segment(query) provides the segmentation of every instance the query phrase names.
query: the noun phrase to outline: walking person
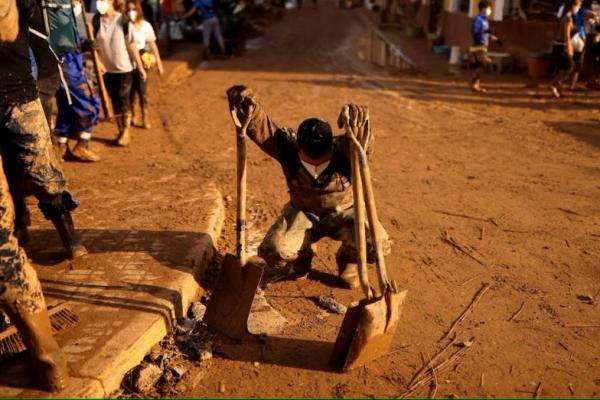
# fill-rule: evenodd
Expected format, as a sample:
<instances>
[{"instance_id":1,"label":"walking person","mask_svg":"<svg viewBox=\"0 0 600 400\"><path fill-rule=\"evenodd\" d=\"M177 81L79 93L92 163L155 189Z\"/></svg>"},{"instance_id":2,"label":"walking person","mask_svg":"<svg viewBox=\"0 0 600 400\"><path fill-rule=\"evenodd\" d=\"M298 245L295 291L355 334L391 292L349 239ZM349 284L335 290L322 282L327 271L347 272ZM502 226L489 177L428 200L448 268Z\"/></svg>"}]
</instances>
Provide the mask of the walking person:
<instances>
[{"instance_id":1,"label":"walking person","mask_svg":"<svg viewBox=\"0 0 600 400\"><path fill-rule=\"evenodd\" d=\"M554 46L554 50L558 65L558 70L555 77L552 82L550 87L552 94L555 98L561 98L563 86L568 82L573 87L575 85L583 65L583 56L585 49L585 41L586 37L585 26L586 19L597 19L598 15L593 11L582 8L582 0L570 0L563 12L556 46Z\"/></svg>"},{"instance_id":2,"label":"walking person","mask_svg":"<svg viewBox=\"0 0 600 400\"><path fill-rule=\"evenodd\" d=\"M501 41L491 33L491 31L488 19L492 13L492 5L490 1L486 0L481 0L478 5L479 13L473 19L471 23L471 32L473 44L469 49L472 59L472 64L471 66L474 70L471 82L471 88L476 92L484 94L487 90L481 87L481 76L484 71L490 67L491 60L488 54L488 48L490 40L494 41L501 45Z\"/></svg>"},{"instance_id":3,"label":"walking person","mask_svg":"<svg viewBox=\"0 0 600 400\"><path fill-rule=\"evenodd\" d=\"M164 74L163 67L158 47L156 44L156 36L152 25L144 19L144 14L140 4L137 0L128 0L127 4L128 16L131 21L131 28L135 42L140 54L140 58L147 76L151 67L156 64L160 77ZM149 129L150 125L148 115L147 88L148 80L142 80L140 75L134 73L130 98L133 112L135 109L135 96L139 98L142 120L142 128Z\"/></svg>"},{"instance_id":4,"label":"walking person","mask_svg":"<svg viewBox=\"0 0 600 400\"><path fill-rule=\"evenodd\" d=\"M192 8L181 17L185 19L197 12L201 13L202 21L203 43L205 56L206 60L210 59L211 52L210 51L210 42L213 35L214 35L220 48L221 54L225 54L225 44L219 20L212 0L194 0Z\"/></svg>"},{"instance_id":5,"label":"walking person","mask_svg":"<svg viewBox=\"0 0 600 400\"><path fill-rule=\"evenodd\" d=\"M91 150L90 145L93 127L98 120L100 105L98 97L94 92L85 74L84 66L83 51L90 51L95 44L91 41L87 40L82 41L77 32L76 38L80 48L70 50L62 56L62 68L65 79L66 87L62 81L56 93L57 114L56 123L53 131L58 155L62 159L67 155L83 162L96 162L100 160L99 156ZM73 9L76 19L82 12L82 3L78 0L74 0ZM75 137L78 141L71 151L67 141L71 137ZM71 100L69 104L67 90Z\"/></svg>"},{"instance_id":6,"label":"walking person","mask_svg":"<svg viewBox=\"0 0 600 400\"><path fill-rule=\"evenodd\" d=\"M133 74L137 73L142 81L145 81L147 76L140 58L139 51L135 42L129 18L115 10L115 0L97 0L96 7L98 12L93 19L93 23L95 39L98 46L99 57L101 62L100 68L104 74L105 85L112 103L118 126L118 133L114 141L117 146L128 146L131 140L131 135L130 131L132 120L130 97L133 80Z\"/></svg>"}]
</instances>

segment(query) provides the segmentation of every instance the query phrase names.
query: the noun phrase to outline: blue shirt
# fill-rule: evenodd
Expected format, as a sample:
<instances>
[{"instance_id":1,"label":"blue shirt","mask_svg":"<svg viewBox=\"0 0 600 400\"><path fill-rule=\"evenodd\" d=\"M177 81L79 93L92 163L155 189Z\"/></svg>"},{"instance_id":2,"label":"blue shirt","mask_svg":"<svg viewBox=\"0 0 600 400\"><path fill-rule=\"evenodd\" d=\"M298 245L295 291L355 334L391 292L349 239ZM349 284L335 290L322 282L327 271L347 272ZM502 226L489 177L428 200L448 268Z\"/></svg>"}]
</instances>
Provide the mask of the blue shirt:
<instances>
[{"instance_id":1,"label":"blue shirt","mask_svg":"<svg viewBox=\"0 0 600 400\"><path fill-rule=\"evenodd\" d=\"M207 20L211 18L216 17L216 12L215 12L212 0L195 0L193 6L201 12L201 15L203 20Z\"/></svg>"},{"instance_id":2,"label":"blue shirt","mask_svg":"<svg viewBox=\"0 0 600 400\"><path fill-rule=\"evenodd\" d=\"M490 30L489 23L486 16L482 14L478 14L472 21L471 26L471 33L474 45L483 45L487 46L489 42Z\"/></svg>"}]
</instances>

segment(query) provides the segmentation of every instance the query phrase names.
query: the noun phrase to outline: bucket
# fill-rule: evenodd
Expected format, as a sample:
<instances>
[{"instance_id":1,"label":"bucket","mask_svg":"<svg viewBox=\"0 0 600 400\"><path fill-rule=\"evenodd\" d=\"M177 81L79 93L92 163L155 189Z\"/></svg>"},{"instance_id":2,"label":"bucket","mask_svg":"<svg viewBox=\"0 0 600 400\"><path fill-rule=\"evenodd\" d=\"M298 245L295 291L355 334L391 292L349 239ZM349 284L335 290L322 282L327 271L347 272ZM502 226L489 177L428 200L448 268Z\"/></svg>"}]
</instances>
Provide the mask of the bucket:
<instances>
[{"instance_id":1,"label":"bucket","mask_svg":"<svg viewBox=\"0 0 600 400\"><path fill-rule=\"evenodd\" d=\"M449 64L454 65L455 65L459 64L461 60L460 57L460 47L458 46L452 46L450 51Z\"/></svg>"},{"instance_id":2,"label":"bucket","mask_svg":"<svg viewBox=\"0 0 600 400\"><path fill-rule=\"evenodd\" d=\"M550 65L550 58L548 54L542 53L535 53L529 55L528 60L528 75L533 78L542 78L547 76L549 71Z\"/></svg>"}]
</instances>

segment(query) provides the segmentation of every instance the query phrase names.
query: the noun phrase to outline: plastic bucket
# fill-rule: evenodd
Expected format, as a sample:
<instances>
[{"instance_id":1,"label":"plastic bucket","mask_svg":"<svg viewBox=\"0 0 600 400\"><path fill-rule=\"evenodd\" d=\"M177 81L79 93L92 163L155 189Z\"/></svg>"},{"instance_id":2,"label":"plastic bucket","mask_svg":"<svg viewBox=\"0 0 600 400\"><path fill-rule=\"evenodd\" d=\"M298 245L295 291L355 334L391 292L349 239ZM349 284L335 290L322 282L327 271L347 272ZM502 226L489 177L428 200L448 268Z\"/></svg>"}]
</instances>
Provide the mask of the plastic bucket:
<instances>
[{"instance_id":1,"label":"plastic bucket","mask_svg":"<svg viewBox=\"0 0 600 400\"><path fill-rule=\"evenodd\" d=\"M549 71L550 65L550 59L549 55L545 54L533 54L528 57L528 76L535 78L542 78L547 76Z\"/></svg>"}]
</instances>

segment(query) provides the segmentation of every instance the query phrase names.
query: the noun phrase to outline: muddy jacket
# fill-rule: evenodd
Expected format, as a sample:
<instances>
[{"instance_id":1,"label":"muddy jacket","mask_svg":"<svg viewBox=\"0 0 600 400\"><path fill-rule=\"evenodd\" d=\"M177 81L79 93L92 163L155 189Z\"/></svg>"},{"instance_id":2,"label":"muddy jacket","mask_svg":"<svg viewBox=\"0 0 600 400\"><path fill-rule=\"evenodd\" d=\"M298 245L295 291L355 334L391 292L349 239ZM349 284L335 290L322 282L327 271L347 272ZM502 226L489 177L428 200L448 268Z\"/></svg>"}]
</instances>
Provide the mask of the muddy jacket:
<instances>
[{"instance_id":1,"label":"muddy jacket","mask_svg":"<svg viewBox=\"0 0 600 400\"><path fill-rule=\"evenodd\" d=\"M317 216L321 216L350 208L353 203L351 184L351 166L349 156L349 143L344 135L334 136L334 148L330 164L316 180L303 166L300 160L295 132L289 128L280 128L272 121L259 104L255 110L253 118L248 128L247 134L263 151L281 163L289 191L291 203L300 210ZM369 145L369 154L372 147L372 134Z\"/></svg>"}]
</instances>

